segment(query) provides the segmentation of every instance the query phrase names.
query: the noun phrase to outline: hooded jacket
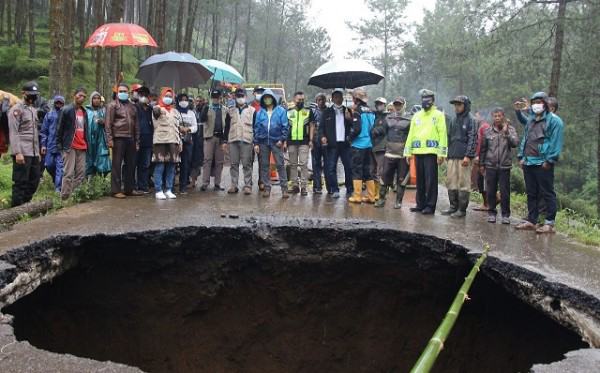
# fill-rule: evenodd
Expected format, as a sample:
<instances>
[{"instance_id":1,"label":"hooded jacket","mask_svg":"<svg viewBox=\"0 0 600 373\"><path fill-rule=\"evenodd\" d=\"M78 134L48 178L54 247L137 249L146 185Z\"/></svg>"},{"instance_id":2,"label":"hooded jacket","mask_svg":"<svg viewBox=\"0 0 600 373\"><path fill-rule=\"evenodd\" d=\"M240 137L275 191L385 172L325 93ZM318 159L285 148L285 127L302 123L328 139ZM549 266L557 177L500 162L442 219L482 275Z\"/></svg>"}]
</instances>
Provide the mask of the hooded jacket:
<instances>
[{"instance_id":1,"label":"hooded jacket","mask_svg":"<svg viewBox=\"0 0 600 373\"><path fill-rule=\"evenodd\" d=\"M530 115L527 119L523 136L519 148L518 158L523 161L526 166L536 165L542 165L545 161L552 164L558 162L563 143L563 133L564 125L560 117L545 110L538 121L535 115Z\"/></svg>"},{"instance_id":2,"label":"hooded jacket","mask_svg":"<svg viewBox=\"0 0 600 373\"><path fill-rule=\"evenodd\" d=\"M90 175L96 173L107 173L111 171L112 167L109 155L109 151L104 128L105 112L105 107L93 108L92 101L95 96L100 96L100 92L91 92L89 105L86 107L88 126L88 130L86 133L86 141L88 145L88 149L86 153L86 175Z\"/></svg>"},{"instance_id":3,"label":"hooded jacket","mask_svg":"<svg viewBox=\"0 0 600 373\"><path fill-rule=\"evenodd\" d=\"M351 137L352 141L351 146L357 149L367 149L372 148L371 131L373 128L375 120L375 115L366 104L360 104L353 113Z\"/></svg>"},{"instance_id":4,"label":"hooded jacket","mask_svg":"<svg viewBox=\"0 0 600 373\"><path fill-rule=\"evenodd\" d=\"M470 112L471 103L467 101L464 105L464 111L451 119L447 128L448 144L448 159L462 159L465 157L474 158L476 154L477 138L477 122L473 115Z\"/></svg>"},{"instance_id":5,"label":"hooded jacket","mask_svg":"<svg viewBox=\"0 0 600 373\"><path fill-rule=\"evenodd\" d=\"M404 149L410 128L410 117L398 112L388 113L383 129L386 139L385 156L389 158L399 158L403 157Z\"/></svg>"},{"instance_id":6,"label":"hooded jacket","mask_svg":"<svg viewBox=\"0 0 600 373\"><path fill-rule=\"evenodd\" d=\"M42 126L40 133L41 137L41 146L46 148L47 154L58 154L60 153L57 147L57 130L58 120L62 107L59 111L55 108L45 116L43 121Z\"/></svg>"},{"instance_id":7,"label":"hooded jacket","mask_svg":"<svg viewBox=\"0 0 600 373\"><path fill-rule=\"evenodd\" d=\"M372 151L375 153L385 151L386 147L386 133L385 129L386 123L386 118L389 114L386 112L375 112L375 121L373 127L371 131L371 138L373 147Z\"/></svg>"},{"instance_id":8,"label":"hooded jacket","mask_svg":"<svg viewBox=\"0 0 600 373\"><path fill-rule=\"evenodd\" d=\"M434 154L440 157L446 157L448 153L447 144L448 138L446 130L446 123L444 114L433 105L429 110L419 110L412 118L410 128L404 151L405 156L415 155Z\"/></svg>"},{"instance_id":9,"label":"hooded jacket","mask_svg":"<svg viewBox=\"0 0 600 373\"><path fill-rule=\"evenodd\" d=\"M287 112L281 105L278 105L276 95L268 88L263 94L260 101L261 105L261 109L257 112L253 127L254 144L269 145L273 145L279 141L285 141L288 139L289 127ZM273 108L270 117L269 116L264 101L267 96L273 97Z\"/></svg>"}]
</instances>

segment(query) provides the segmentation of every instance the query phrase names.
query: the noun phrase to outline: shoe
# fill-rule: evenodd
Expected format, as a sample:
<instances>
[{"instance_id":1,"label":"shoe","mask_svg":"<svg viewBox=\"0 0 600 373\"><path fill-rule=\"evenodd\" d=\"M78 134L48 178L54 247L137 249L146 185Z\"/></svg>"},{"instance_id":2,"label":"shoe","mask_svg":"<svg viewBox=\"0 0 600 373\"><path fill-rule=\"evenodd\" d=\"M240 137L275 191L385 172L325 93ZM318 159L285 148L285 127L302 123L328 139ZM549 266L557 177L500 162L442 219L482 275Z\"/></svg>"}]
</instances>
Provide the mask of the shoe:
<instances>
[{"instance_id":1,"label":"shoe","mask_svg":"<svg viewBox=\"0 0 600 373\"><path fill-rule=\"evenodd\" d=\"M126 197L127 196L123 193L119 193L121 192L117 193L116 193L112 195L114 198L121 199L125 199Z\"/></svg>"},{"instance_id":2,"label":"shoe","mask_svg":"<svg viewBox=\"0 0 600 373\"><path fill-rule=\"evenodd\" d=\"M150 191L148 190L141 190L142 194L146 195L150 193Z\"/></svg>"},{"instance_id":3,"label":"shoe","mask_svg":"<svg viewBox=\"0 0 600 373\"><path fill-rule=\"evenodd\" d=\"M158 200L166 200L167 198L165 194L161 191L155 194L155 198Z\"/></svg>"},{"instance_id":4,"label":"shoe","mask_svg":"<svg viewBox=\"0 0 600 373\"><path fill-rule=\"evenodd\" d=\"M400 209L402 206L403 197L407 186L401 185L397 187L396 194L396 200L394 205L394 209Z\"/></svg>"},{"instance_id":5,"label":"shoe","mask_svg":"<svg viewBox=\"0 0 600 373\"><path fill-rule=\"evenodd\" d=\"M332 198L337 199L341 198L340 197L340 193L338 192L334 192L331 194Z\"/></svg>"},{"instance_id":6,"label":"shoe","mask_svg":"<svg viewBox=\"0 0 600 373\"><path fill-rule=\"evenodd\" d=\"M487 222L490 223L496 223L496 215L488 215Z\"/></svg>"},{"instance_id":7,"label":"shoe","mask_svg":"<svg viewBox=\"0 0 600 373\"><path fill-rule=\"evenodd\" d=\"M299 186L293 186L290 192L290 193L295 194L301 193L300 192L300 190Z\"/></svg>"},{"instance_id":8,"label":"shoe","mask_svg":"<svg viewBox=\"0 0 600 373\"><path fill-rule=\"evenodd\" d=\"M366 182L367 195L366 199L363 197L362 201L367 203L374 204L378 199L378 195L377 190L376 183L374 180L370 180Z\"/></svg>"},{"instance_id":9,"label":"shoe","mask_svg":"<svg viewBox=\"0 0 600 373\"><path fill-rule=\"evenodd\" d=\"M394 205L394 209L401 209L402 205L402 203L397 201L396 201Z\"/></svg>"},{"instance_id":10,"label":"shoe","mask_svg":"<svg viewBox=\"0 0 600 373\"><path fill-rule=\"evenodd\" d=\"M313 192L313 194L318 194L318 195L322 194L322 190L320 189L314 189Z\"/></svg>"},{"instance_id":11,"label":"shoe","mask_svg":"<svg viewBox=\"0 0 600 373\"><path fill-rule=\"evenodd\" d=\"M287 190L282 190L282 199L287 199L289 198L289 194Z\"/></svg>"},{"instance_id":12,"label":"shoe","mask_svg":"<svg viewBox=\"0 0 600 373\"><path fill-rule=\"evenodd\" d=\"M265 184L259 181L258 186L259 186L259 190L262 191L266 190L265 189Z\"/></svg>"},{"instance_id":13,"label":"shoe","mask_svg":"<svg viewBox=\"0 0 600 373\"><path fill-rule=\"evenodd\" d=\"M448 190L448 194L449 200L450 205L448 209L442 211L441 214L445 216L448 216L453 214L458 210L459 204L459 191L457 190Z\"/></svg>"},{"instance_id":14,"label":"shoe","mask_svg":"<svg viewBox=\"0 0 600 373\"><path fill-rule=\"evenodd\" d=\"M303 196L307 196L308 194L308 192L306 188L302 188L300 193L302 197Z\"/></svg>"},{"instance_id":15,"label":"shoe","mask_svg":"<svg viewBox=\"0 0 600 373\"><path fill-rule=\"evenodd\" d=\"M224 191L224 187L223 189L220 185L216 184L214 186L214 190L217 191Z\"/></svg>"},{"instance_id":16,"label":"shoe","mask_svg":"<svg viewBox=\"0 0 600 373\"><path fill-rule=\"evenodd\" d=\"M467 210L470 199L470 192L466 191L460 191L458 197L459 195L458 202L458 207L457 211L452 214L451 213L451 217L456 218L462 218L466 216L466 210Z\"/></svg>"},{"instance_id":17,"label":"shoe","mask_svg":"<svg viewBox=\"0 0 600 373\"><path fill-rule=\"evenodd\" d=\"M536 229L536 233L539 234L555 233L556 232L554 226L549 224L544 224L544 225Z\"/></svg>"},{"instance_id":18,"label":"shoe","mask_svg":"<svg viewBox=\"0 0 600 373\"><path fill-rule=\"evenodd\" d=\"M506 225L510 225L511 221L510 222L510 217L502 217L501 219L501 223Z\"/></svg>"},{"instance_id":19,"label":"shoe","mask_svg":"<svg viewBox=\"0 0 600 373\"><path fill-rule=\"evenodd\" d=\"M251 187L249 186L245 186L243 189L244 196L245 195L250 195L252 191Z\"/></svg>"},{"instance_id":20,"label":"shoe","mask_svg":"<svg viewBox=\"0 0 600 373\"><path fill-rule=\"evenodd\" d=\"M136 190L133 191L129 193L126 193L127 196L143 196L144 194L143 192Z\"/></svg>"},{"instance_id":21,"label":"shoe","mask_svg":"<svg viewBox=\"0 0 600 373\"><path fill-rule=\"evenodd\" d=\"M380 185L379 195L379 199L375 202L374 206L380 208L385 206L385 202L387 193L390 187L383 185L381 187Z\"/></svg>"},{"instance_id":22,"label":"shoe","mask_svg":"<svg viewBox=\"0 0 600 373\"><path fill-rule=\"evenodd\" d=\"M411 212L422 212L423 210L424 209L414 206L416 207L412 207L408 210Z\"/></svg>"},{"instance_id":23,"label":"shoe","mask_svg":"<svg viewBox=\"0 0 600 373\"><path fill-rule=\"evenodd\" d=\"M177 198L175 194L173 193L171 192L173 191L168 190L165 194L165 196L169 199L175 199Z\"/></svg>"},{"instance_id":24,"label":"shoe","mask_svg":"<svg viewBox=\"0 0 600 373\"><path fill-rule=\"evenodd\" d=\"M227 193L230 194L235 194L239 192L239 188L234 186L232 186L228 189Z\"/></svg>"},{"instance_id":25,"label":"shoe","mask_svg":"<svg viewBox=\"0 0 600 373\"><path fill-rule=\"evenodd\" d=\"M536 225L528 221L525 221L515 226L515 229L520 230L532 230L530 231L536 230Z\"/></svg>"},{"instance_id":26,"label":"shoe","mask_svg":"<svg viewBox=\"0 0 600 373\"><path fill-rule=\"evenodd\" d=\"M358 203L358 204L362 203L362 180L353 180L353 183L354 191L352 195L348 200L351 203Z\"/></svg>"},{"instance_id":27,"label":"shoe","mask_svg":"<svg viewBox=\"0 0 600 373\"><path fill-rule=\"evenodd\" d=\"M466 212L461 210L459 210L450 215L450 217L455 218L462 218L466 216Z\"/></svg>"},{"instance_id":28,"label":"shoe","mask_svg":"<svg viewBox=\"0 0 600 373\"><path fill-rule=\"evenodd\" d=\"M265 198L269 198L270 196L270 189L264 188L263 187L262 197Z\"/></svg>"},{"instance_id":29,"label":"shoe","mask_svg":"<svg viewBox=\"0 0 600 373\"><path fill-rule=\"evenodd\" d=\"M420 212L424 215L433 215L435 212L436 211L429 207L427 207Z\"/></svg>"},{"instance_id":30,"label":"shoe","mask_svg":"<svg viewBox=\"0 0 600 373\"><path fill-rule=\"evenodd\" d=\"M204 191L203 192L207 190L208 186L209 185L203 184L202 186L201 184L200 191Z\"/></svg>"}]
</instances>

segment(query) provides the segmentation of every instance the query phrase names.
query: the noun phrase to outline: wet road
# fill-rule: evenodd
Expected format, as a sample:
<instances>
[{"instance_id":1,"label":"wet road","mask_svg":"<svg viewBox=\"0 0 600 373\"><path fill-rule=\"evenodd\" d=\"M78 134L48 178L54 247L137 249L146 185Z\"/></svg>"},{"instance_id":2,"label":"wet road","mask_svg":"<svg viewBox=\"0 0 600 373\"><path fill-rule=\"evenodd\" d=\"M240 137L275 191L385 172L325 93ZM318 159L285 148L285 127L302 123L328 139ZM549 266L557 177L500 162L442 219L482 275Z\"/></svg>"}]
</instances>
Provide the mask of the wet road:
<instances>
[{"instance_id":1,"label":"wet road","mask_svg":"<svg viewBox=\"0 0 600 373\"><path fill-rule=\"evenodd\" d=\"M439 214L447 205L446 191L440 188L440 201L436 216L424 216L410 212L408 208L414 205L414 190L407 190L402 210L393 210L392 205L393 193L384 209L377 209L370 205L350 205L342 198L335 200L325 195L292 196L287 200L282 200L279 187L274 186L270 199L261 198L256 187L252 195L229 195L225 192L195 192L167 201L156 201L153 195L118 200L109 198L64 209L54 214L17 225L11 231L0 233L0 252L54 235L70 234L113 233L161 229L179 226L202 225L241 225L248 224L245 219L255 217L265 221L280 221L286 218L334 219L338 220L351 219L354 225L357 219L379 222L396 229L432 235L453 241L475 251L480 251L484 243L490 243L492 250L491 255L544 275L551 281L562 283L600 298L600 248L585 246L571 241L561 234L540 236L532 232L521 232L514 230L515 220L511 226L486 223L486 212L470 211L466 219L453 219ZM221 214L237 214L240 219L221 218ZM228 177L224 177L224 185L229 186ZM227 166L223 175L229 175Z\"/></svg>"}]
</instances>

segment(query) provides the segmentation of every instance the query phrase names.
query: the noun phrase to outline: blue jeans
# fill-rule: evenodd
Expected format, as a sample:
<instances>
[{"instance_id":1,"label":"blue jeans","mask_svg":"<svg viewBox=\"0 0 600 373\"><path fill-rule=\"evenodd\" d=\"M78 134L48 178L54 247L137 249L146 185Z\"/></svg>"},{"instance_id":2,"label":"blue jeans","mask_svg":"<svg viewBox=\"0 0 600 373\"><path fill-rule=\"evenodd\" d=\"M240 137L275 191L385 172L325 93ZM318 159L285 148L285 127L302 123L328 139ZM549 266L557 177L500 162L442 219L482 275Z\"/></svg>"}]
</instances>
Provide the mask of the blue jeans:
<instances>
[{"instance_id":1,"label":"blue jeans","mask_svg":"<svg viewBox=\"0 0 600 373\"><path fill-rule=\"evenodd\" d=\"M190 181L190 171L191 173L193 155L194 147L193 143L183 143L183 149L181 155L180 172L179 187L181 192L185 192L188 185Z\"/></svg>"},{"instance_id":2,"label":"blue jeans","mask_svg":"<svg viewBox=\"0 0 600 373\"><path fill-rule=\"evenodd\" d=\"M351 149L350 145L339 141L335 146L331 146L327 147L327 169L326 176L329 180L329 184L332 192L339 192L339 188L337 180L337 162L340 157L344 168L346 193L349 194L353 193L352 174L352 162Z\"/></svg>"},{"instance_id":3,"label":"blue jeans","mask_svg":"<svg viewBox=\"0 0 600 373\"><path fill-rule=\"evenodd\" d=\"M175 175L175 163L171 162L168 163L160 162L155 163L154 176L155 192L163 191L162 185L163 179L163 175L165 180L166 186L166 191L172 191Z\"/></svg>"},{"instance_id":4,"label":"blue jeans","mask_svg":"<svg viewBox=\"0 0 600 373\"><path fill-rule=\"evenodd\" d=\"M327 148L319 143L313 143L312 156L313 178L313 188L316 192L322 190L322 174L325 173L325 182L327 191L331 192L330 180L327 176Z\"/></svg>"},{"instance_id":5,"label":"blue jeans","mask_svg":"<svg viewBox=\"0 0 600 373\"><path fill-rule=\"evenodd\" d=\"M60 192L62 184L63 166L63 162L61 153L47 153L44 158L45 168L53 179L56 191Z\"/></svg>"},{"instance_id":6,"label":"blue jeans","mask_svg":"<svg viewBox=\"0 0 600 373\"><path fill-rule=\"evenodd\" d=\"M136 174L137 184L136 189L142 191L149 191L150 172L150 168L152 156L152 147L145 147L139 149L136 160L137 162Z\"/></svg>"}]
</instances>

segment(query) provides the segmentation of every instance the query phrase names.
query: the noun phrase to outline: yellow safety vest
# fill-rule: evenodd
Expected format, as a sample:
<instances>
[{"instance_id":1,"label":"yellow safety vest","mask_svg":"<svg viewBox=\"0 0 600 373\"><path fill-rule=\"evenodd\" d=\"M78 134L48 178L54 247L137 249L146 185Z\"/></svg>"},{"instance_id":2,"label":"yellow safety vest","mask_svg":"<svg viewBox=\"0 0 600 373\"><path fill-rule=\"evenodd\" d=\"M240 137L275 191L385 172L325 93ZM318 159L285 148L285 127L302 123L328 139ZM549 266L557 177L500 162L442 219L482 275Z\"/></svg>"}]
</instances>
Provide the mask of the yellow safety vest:
<instances>
[{"instance_id":1,"label":"yellow safety vest","mask_svg":"<svg viewBox=\"0 0 600 373\"><path fill-rule=\"evenodd\" d=\"M292 109L288 111L288 117L290 124L290 140L295 141L301 141L305 140L306 134L307 136L310 113L309 109L304 108L300 110Z\"/></svg>"}]
</instances>

